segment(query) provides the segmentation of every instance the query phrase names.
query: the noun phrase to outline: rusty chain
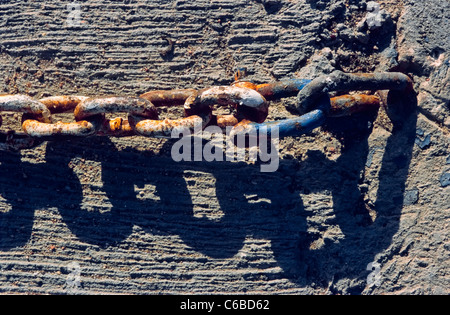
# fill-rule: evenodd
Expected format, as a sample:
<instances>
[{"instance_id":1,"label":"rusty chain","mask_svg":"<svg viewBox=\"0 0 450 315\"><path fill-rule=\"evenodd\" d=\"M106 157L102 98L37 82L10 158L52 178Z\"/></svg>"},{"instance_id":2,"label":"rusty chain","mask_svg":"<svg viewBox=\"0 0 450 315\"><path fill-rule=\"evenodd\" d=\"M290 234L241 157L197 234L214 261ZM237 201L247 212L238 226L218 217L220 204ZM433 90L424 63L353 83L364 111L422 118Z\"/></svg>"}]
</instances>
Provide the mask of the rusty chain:
<instances>
[{"instance_id":1,"label":"rusty chain","mask_svg":"<svg viewBox=\"0 0 450 315\"><path fill-rule=\"evenodd\" d=\"M182 89L151 91L136 97L121 96L107 97L67 96L55 96L36 100L26 95L0 95L0 112L22 112L22 132L9 131L0 134L0 150L18 150L35 147L45 141L75 137L101 136L124 137L138 135L148 137L170 137L174 130L190 129L191 133L200 122L203 128L214 124L222 128L233 127L234 134L245 133L250 128L258 128L273 126L279 127L279 137L298 136L321 126L328 117L348 116L358 112L379 108L381 103L380 98L372 94L347 94L330 98L330 92L338 92L392 90L409 93L413 90L411 78L401 73L349 74L337 71L313 80L294 79L265 84L257 84L244 80L245 71L237 70L234 82L229 86L215 86L199 90L193 89ZM300 114L298 118L267 122L270 102L297 96L296 111ZM158 108L164 106L183 106L185 117L178 119L159 119ZM53 114L73 112L75 122L53 122ZM228 106L231 110L230 114L220 115L213 114L213 106ZM117 117L106 120L105 113L115 114L120 112L128 114L126 118Z\"/></svg>"}]
</instances>

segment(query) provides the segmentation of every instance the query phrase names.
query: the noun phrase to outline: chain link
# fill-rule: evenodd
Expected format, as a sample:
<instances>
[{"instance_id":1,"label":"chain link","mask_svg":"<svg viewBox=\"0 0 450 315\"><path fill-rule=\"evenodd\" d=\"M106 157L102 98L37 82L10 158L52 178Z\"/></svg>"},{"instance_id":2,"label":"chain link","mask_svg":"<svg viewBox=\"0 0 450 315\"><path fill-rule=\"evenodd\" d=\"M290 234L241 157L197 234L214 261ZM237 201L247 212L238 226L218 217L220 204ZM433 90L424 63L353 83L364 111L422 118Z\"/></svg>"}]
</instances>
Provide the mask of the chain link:
<instances>
[{"instance_id":1,"label":"chain link","mask_svg":"<svg viewBox=\"0 0 450 315\"><path fill-rule=\"evenodd\" d=\"M115 97L55 96L36 100L26 95L0 95L0 112L22 112L22 132L9 131L0 135L0 150L19 150L36 146L45 141L62 138L95 136L96 135L122 137L139 135L149 137L170 137L172 132L187 129L191 132L197 127L204 128L209 125L216 125L222 128L233 126L233 134L245 133L251 128L259 129L278 126L280 137L301 135L321 126L328 117L348 116L360 112L379 108L381 103L380 98L374 95L356 94L330 97L330 92L338 92L391 90L412 92L412 80L402 73L349 74L338 71L312 80L294 79L264 84L257 84L243 79L246 74L245 69L239 69L235 75L235 81L229 86L215 86L199 90L193 89L182 89L151 91L136 97L119 96ZM270 102L297 96L296 111L301 114L298 118L267 122ZM158 119L158 108L165 106L183 106L185 117L178 119ZM73 112L74 122L53 122L53 114ZM227 106L230 110L230 114L220 115L214 114L213 106ZM127 118L118 117L106 120L105 114L121 113L127 113Z\"/></svg>"}]
</instances>

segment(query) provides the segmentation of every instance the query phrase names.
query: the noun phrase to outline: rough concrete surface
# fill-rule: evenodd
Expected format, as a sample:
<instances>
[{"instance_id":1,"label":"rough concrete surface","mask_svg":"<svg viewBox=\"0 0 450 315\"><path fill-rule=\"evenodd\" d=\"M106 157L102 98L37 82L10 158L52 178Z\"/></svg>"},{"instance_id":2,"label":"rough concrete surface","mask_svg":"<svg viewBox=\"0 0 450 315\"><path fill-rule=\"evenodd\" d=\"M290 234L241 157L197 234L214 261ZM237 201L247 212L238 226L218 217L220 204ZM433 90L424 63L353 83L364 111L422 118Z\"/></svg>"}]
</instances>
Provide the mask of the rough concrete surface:
<instances>
[{"instance_id":1,"label":"rough concrete surface","mask_svg":"<svg viewBox=\"0 0 450 315\"><path fill-rule=\"evenodd\" d=\"M393 123L382 108L375 117L365 114L333 120L306 136L280 140L280 164L277 172L263 174L257 164L241 162L174 162L170 154L174 140L141 138L94 138L57 142L46 142L34 149L0 153L0 294L15 294L450 294L449 256L450 154L449 142L450 114L449 2L445 0L383 0L374 12L374 2L350 0L313 1L309 0L186 0L62 1L57 2L0 0L0 92L27 94L36 98L53 95L137 95L155 89L192 88L231 84L236 67L247 67L250 81L261 83L295 77L311 79L337 69L349 72L401 71L412 76L417 94L417 109ZM293 117L292 98L271 104L269 120ZM20 114L3 113L2 131L19 128ZM160 115L169 117L181 115L180 109L164 109Z\"/></svg>"}]
</instances>

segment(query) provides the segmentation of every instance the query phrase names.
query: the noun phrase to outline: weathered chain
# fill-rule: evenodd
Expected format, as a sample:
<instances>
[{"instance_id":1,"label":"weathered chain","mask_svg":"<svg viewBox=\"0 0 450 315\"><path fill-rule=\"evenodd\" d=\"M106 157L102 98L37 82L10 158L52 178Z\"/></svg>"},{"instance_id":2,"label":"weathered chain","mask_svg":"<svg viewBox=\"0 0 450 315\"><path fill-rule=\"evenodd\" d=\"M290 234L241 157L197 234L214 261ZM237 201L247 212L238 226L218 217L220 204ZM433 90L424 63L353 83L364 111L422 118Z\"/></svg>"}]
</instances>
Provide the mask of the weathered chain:
<instances>
[{"instance_id":1,"label":"weathered chain","mask_svg":"<svg viewBox=\"0 0 450 315\"><path fill-rule=\"evenodd\" d=\"M188 129L191 133L200 122L203 129L211 124L221 128L232 127L234 134L248 132L249 128L258 128L272 126L279 126L279 136L298 136L321 126L328 117L348 116L354 113L380 107L380 98L374 95L356 94L339 96L330 98L330 92L394 90L412 92L412 80L402 73L349 74L338 71L314 80L295 79L259 85L243 80L244 72L238 71L235 76L235 82L228 86L217 86L199 90L193 89L182 89L151 91L136 97L97 97L75 96L54 96L37 100L25 95L0 95L0 112L9 111L22 113L22 125L23 133L11 131L0 135L0 150L18 150L35 146L44 141L62 138L91 136L96 135L122 137L139 135L149 137L170 137L173 131ZM297 95L296 111L302 115L297 118L270 122L266 122L269 112L269 102ZM184 106L185 117L178 119L159 119L158 108L163 106ZM73 112L75 121L67 123L61 122L53 122L52 114ZM227 115L217 115L212 112L215 105L227 106L233 111ZM128 117L107 119L104 114L126 113Z\"/></svg>"}]
</instances>

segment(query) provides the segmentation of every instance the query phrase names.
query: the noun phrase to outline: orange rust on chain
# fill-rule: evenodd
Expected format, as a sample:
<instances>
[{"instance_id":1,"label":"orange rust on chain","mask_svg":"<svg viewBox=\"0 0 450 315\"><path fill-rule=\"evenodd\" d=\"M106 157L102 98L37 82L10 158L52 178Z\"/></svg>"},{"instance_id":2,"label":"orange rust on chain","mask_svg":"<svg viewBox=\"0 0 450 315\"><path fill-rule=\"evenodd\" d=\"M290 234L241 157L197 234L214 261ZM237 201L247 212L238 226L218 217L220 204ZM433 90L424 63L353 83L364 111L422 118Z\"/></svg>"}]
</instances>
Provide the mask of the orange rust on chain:
<instances>
[{"instance_id":1,"label":"orange rust on chain","mask_svg":"<svg viewBox=\"0 0 450 315\"><path fill-rule=\"evenodd\" d=\"M86 100L78 104L74 111L75 118L78 120L83 120L93 116L102 115L109 113L126 112L131 115L136 115L146 117L152 119L157 119L158 115L155 106L149 101L145 99L136 97L103 97L99 98L94 98Z\"/></svg>"},{"instance_id":2,"label":"orange rust on chain","mask_svg":"<svg viewBox=\"0 0 450 315\"><path fill-rule=\"evenodd\" d=\"M204 128L210 120L210 117L204 116L202 117L198 115L193 115L191 116L174 120L169 119L161 120L143 119L142 117L130 116L130 123L133 127L137 134L148 137L159 137L166 138L171 137L175 132L175 136L183 132L187 132L191 134L195 131L196 127L200 130Z\"/></svg>"},{"instance_id":3,"label":"orange rust on chain","mask_svg":"<svg viewBox=\"0 0 450 315\"><path fill-rule=\"evenodd\" d=\"M49 123L40 123L29 115L24 115L22 127L27 134L34 137L67 136L87 136L95 134L105 136L114 136L118 137L131 136L136 134L134 130L130 125L128 121L122 118L106 119L103 114L98 114L99 109L93 109L89 107L90 103L96 105L96 99L83 96L55 96L39 100L49 109L51 113L61 113L75 110L78 114L77 108L86 109L83 114L79 114L78 121L69 123L59 122L53 124ZM100 98L98 103L105 104L101 110L106 112L111 111L116 107L103 100L109 100L113 102L114 98ZM135 112L153 117L155 117L155 111L150 110L146 113L147 108L136 108ZM127 106L133 102L133 100L127 102L122 98L116 98L122 106ZM87 104L87 107L81 107L82 104ZM81 116L86 119L80 119Z\"/></svg>"},{"instance_id":4,"label":"orange rust on chain","mask_svg":"<svg viewBox=\"0 0 450 315\"><path fill-rule=\"evenodd\" d=\"M97 132L98 135L105 136L124 137L136 135L136 133L132 126L130 125L129 120L125 119L119 117L114 119L105 119Z\"/></svg>"},{"instance_id":5,"label":"orange rust on chain","mask_svg":"<svg viewBox=\"0 0 450 315\"><path fill-rule=\"evenodd\" d=\"M52 114L69 112L74 110L78 104L90 98L89 97L83 96L74 96L64 95L62 96L54 96L41 99L39 101L45 105L49 109Z\"/></svg>"},{"instance_id":6,"label":"orange rust on chain","mask_svg":"<svg viewBox=\"0 0 450 315\"><path fill-rule=\"evenodd\" d=\"M335 117L339 117L349 115L366 110L380 107L380 100L378 97L371 95L364 95L360 94L358 95L347 95L331 98L331 104L332 106L330 116ZM297 87L293 84L293 80L284 82L277 82L270 84L255 84L251 82L243 81L238 81L233 84L235 86L249 88L257 91L270 100L277 92L279 95L286 96L293 95L298 92ZM366 74L357 74L354 76L373 78L375 74Z\"/></svg>"},{"instance_id":7,"label":"orange rust on chain","mask_svg":"<svg viewBox=\"0 0 450 315\"><path fill-rule=\"evenodd\" d=\"M337 117L348 116L359 112L377 109L381 106L381 101L379 97L372 95L366 95L358 94L356 95L345 95L331 98L331 108L329 116L332 117Z\"/></svg>"},{"instance_id":8,"label":"orange rust on chain","mask_svg":"<svg viewBox=\"0 0 450 315\"><path fill-rule=\"evenodd\" d=\"M260 84L256 84L252 82L246 81L237 81L232 84L232 86L234 86L239 87L253 89L251 90L259 91L267 87L271 87L273 85L268 83ZM267 95L262 95L265 96Z\"/></svg>"},{"instance_id":9,"label":"orange rust on chain","mask_svg":"<svg viewBox=\"0 0 450 315\"><path fill-rule=\"evenodd\" d=\"M194 130L195 126L200 126L200 128L204 128L211 120L212 116L212 111L208 108L203 110L190 112L191 111L185 109L185 117L183 118L174 120L170 119L159 120L149 119L142 119L135 117L130 117L131 124L138 134L151 137L170 137L172 133L182 130L188 130L192 133ZM194 89L175 89L173 90L161 90L151 91L140 95L140 97L149 101L157 107L166 106L173 106L184 105L189 98L194 98L198 95L198 91Z\"/></svg>"},{"instance_id":10,"label":"orange rust on chain","mask_svg":"<svg viewBox=\"0 0 450 315\"><path fill-rule=\"evenodd\" d=\"M22 120L22 129L30 136L38 138L56 136L86 136L94 134L98 126L98 121L89 122L85 120L67 123L58 121L57 123L46 123L40 122L36 119L36 115L24 114ZM57 113L63 113L71 111L80 103L88 99L88 97L82 96L55 96L41 99L40 102L46 106L52 114Z\"/></svg>"},{"instance_id":11,"label":"orange rust on chain","mask_svg":"<svg viewBox=\"0 0 450 315\"><path fill-rule=\"evenodd\" d=\"M358 77L362 77L371 79L375 77L373 73L354 73L353 75Z\"/></svg>"},{"instance_id":12,"label":"orange rust on chain","mask_svg":"<svg viewBox=\"0 0 450 315\"><path fill-rule=\"evenodd\" d=\"M68 136L87 136L94 135L119 137L132 136L136 134L135 132L128 122L128 121L121 118L111 119L100 119L100 117L96 117L96 119L84 120L73 122L59 122L51 124L39 122L33 119L24 120L22 127L25 132L30 136L35 137Z\"/></svg>"},{"instance_id":13,"label":"orange rust on chain","mask_svg":"<svg viewBox=\"0 0 450 315\"><path fill-rule=\"evenodd\" d=\"M399 85L404 84L405 86L404 92L407 93L412 91L413 89L413 82L411 78L410 77L398 72L390 72L392 73L388 73L393 83L395 83ZM378 73L353 73L355 74L350 74L355 77L359 77L369 79L376 79L378 75L379 76L382 77L387 76L379 73Z\"/></svg>"},{"instance_id":14,"label":"orange rust on chain","mask_svg":"<svg viewBox=\"0 0 450 315\"><path fill-rule=\"evenodd\" d=\"M256 84L246 81L238 81L233 83L232 86L248 88L252 89L256 91L262 95L266 100L270 101L279 100L282 98L291 97L297 95L300 90L310 81L301 79L291 79L291 80L272 82L273 83Z\"/></svg>"},{"instance_id":15,"label":"orange rust on chain","mask_svg":"<svg viewBox=\"0 0 450 315\"><path fill-rule=\"evenodd\" d=\"M332 73L317 78L313 80L298 93L296 109L299 113L304 113L310 111L314 106L320 96L332 92L364 91L368 90L375 91L386 90L399 91L410 95L413 91L413 82L410 77L402 73L397 72L365 73L355 73L357 74L346 73L337 70Z\"/></svg>"},{"instance_id":16,"label":"orange rust on chain","mask_svg":"<svg viewBox=\"0 0 450 315\"><path fill-rule=\"evenodd\" d=\"M268 108L261 114L259 110L248 108L244 109L240 109L237 103L230 96L227 91L228 87L214 87L216 90L214 96L214 101L203 101L206 105L201 103L199 96L203 93L207 92L213 88L206 88L199 91L193 89L163 90L151 91L143 94L139 97L149 100L157 107L164 106L174 106L188 103L189 105L185 107L185 117L200 115L200 116L211 115L210 125L216 125L222 128L235 125L246 115L250 115L255 120L260 122L264 121L268 114ZM211 103L222 105L229 105L236 110L236 114L224 115L212 115ZM250 82L243 81L232 85L238 87L255 89L256 85ZM147 122L148 130L156 128L157 122ZM167 125L168 120L158 122L161 126ZM178 125L173 121L169 124L172 126ZM190 104L195 104L193 110Z\"/></svg>"},{"instance_id":17,"label":"orange rust on chain","mask_svg":"<svg viewBox=\"0 0 450 315\"><path fill-rule=\"evenodd\" d=\"M219 126L221 128L225 128L229 126L234 126L238 124L239 122L238 118L234 117L236 116L231 114L229 115L219 115L215 116L215 125Z\"/></svg>"},{"instance_id":18,"label":"orange rust on chain","mask_svg":"<svg viewBox=\"0 0 450 315\"><path fill-rule=\"evenodd\" d=\"M44 98L38 101L26 95L0 95L0 111L9 111L22 112L22 126L26 136L32 136L36 143L43 140L34 138L99 135L120 137L138 135L153 137L169 137L175 132L188 130L191 134L197 128L204 128L209 125L216 125L223 129L230 126L241 128L262 125L267 127L271 123L264 123L268 115L270 101L297 95L297 108L309 113L296 119L291 119L273 122L284 131L286 135L290 135L293 127L299 131L315 128L321 122L324 115L335 117L347 116L360 112L380 108L381 100L373 95L345 95L331 98L327 96L328 108L317 113L307 110L313 108L321 95L334 91L347 93L352 90L369 91L386 89L407 92L413 89L412 79L400 73L347 74L338 71L328 76L314 80L295 79L265 84L257 84L241 80L245 75L245 69L236 74L234 83L230 86L217 86L199 90L191 89L160 90L147 92L138 97L97 97L91 98L84 96L56 96ZM158 120L157 107L184 105L185 118L173 120ZM51 114L73 112L76 121L68 123L59 122L51 123ZM13 147L28 146L31 142L10 135L5 144ZM213 115L213 105L229 106L233 114L225 115ZM127 119L121 117L106 120L105 113L127 112Z\"/></svg>"},{"instance_id":19,"label":"orange rust on chain","mask_svg":"<svg viewBox=\"0 0 450 315\"><path fill-rule=\"evenodd\" d=\"M238 87L247 88L255 90L257 90L257 89L259 85L256 84L251 82L245 81L237 81L232 84L232 85Z\"/></svg>"},{"instance_id":20,"label":"orange rust on chain","mask_svg":"<svg viewBox=\"0 0 450 315\"><path fill-rule=\"evenodd\" d=\"M7 94L5 95L0 95L0 111L9 111L25 113L33 115L37 118L36 119L42 122L51 123L51 113L47 107L43 104L41 102L37 101L26 95L11 95Z\"/></svg>"},{"instance_id":21,"label":"orange rust on chain","mask_svg":"<svg viewBox=\"0 0 450 315\"><path fill-rule=\"evenodd\" d=\"M157 107L166 106L170 106L183 105L188 98L193 95L197 91L194 89L177 89L173 90L160 90L152 91L142 94L140 97L149 101Z\"/></svg>"},{"instance_id":22,"label":"orange rust on chain","mask_svg":"<svg viewBox=\"0 0 450 315\"><path fill-rule=\"evenodd\" d=\"M101 98L89 99L82 102L76 106L74 113L76 120L90 120L100 119L103 121L96 132L101 135L114 136L118 137L131 136L136 134L134 127L130 124L129 120L133 115L147 119L157 119L158 117L157 111L153 103L143 98L133 97L103 97ZM116 113L119 112L128 112L128 119L124 119L120 117L109 120L105 118L105 113Z\"/></svg>"},{"instance_id":23,"label":"orange rust on chain","mask_svg":"<svg viewBox=\"0 0 450 315\"><path fill-rule=\"evenodd\" d=\"M67 123L60 122L49 124L51 123L43 123L33 119L28 119L23 122L22 127L29 136L36 137L66 136L86 136L94 134L96 130L95 124L87 121L82 121Z\"/></svg>"},{"instance_id":24,"label":"orange rust on chain","mask_svg":"<svg viewBox=\"0 0 450 315\"><path fill-rule=\"evenodd\" d=\"M186 116L208 113L212 113L212 105L229 106L236 110L235 118L239 120L248 119L257 122L262 122L268 117L269 104L263 95L251 88L237 85L231 86L217 86L200 90L186 100L184 106Z\"/></svg>"}]
</instances>

